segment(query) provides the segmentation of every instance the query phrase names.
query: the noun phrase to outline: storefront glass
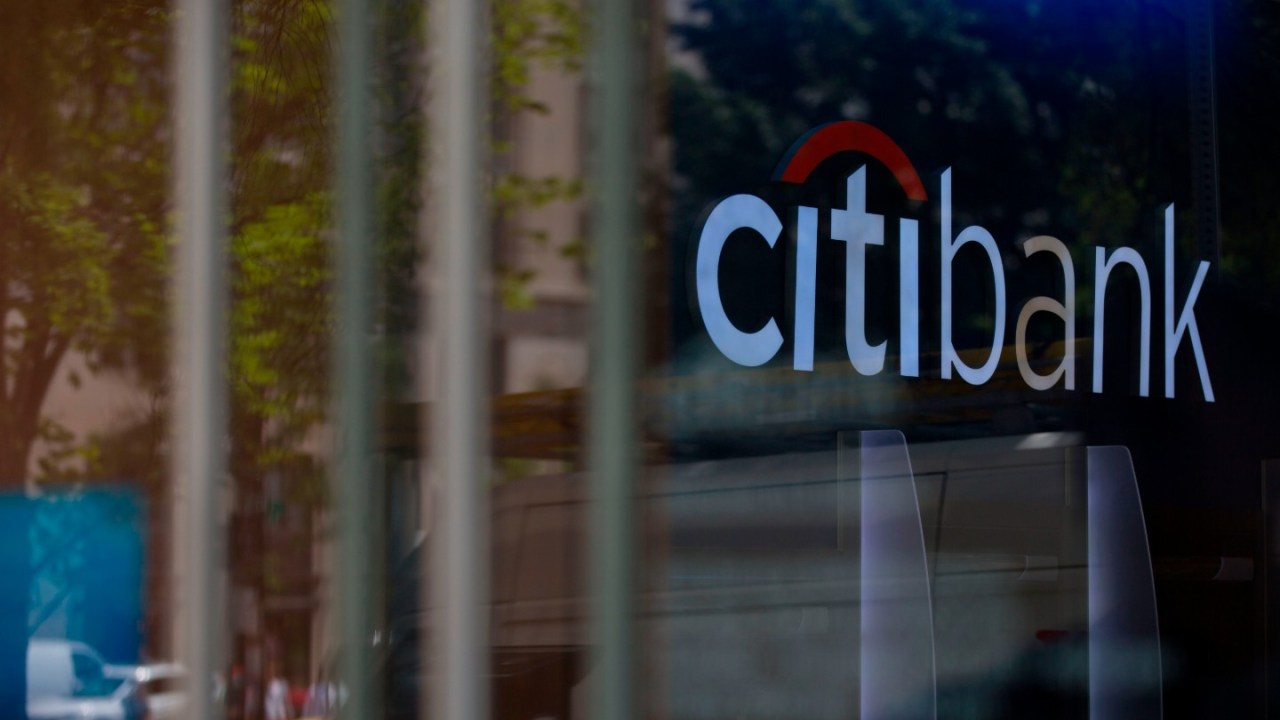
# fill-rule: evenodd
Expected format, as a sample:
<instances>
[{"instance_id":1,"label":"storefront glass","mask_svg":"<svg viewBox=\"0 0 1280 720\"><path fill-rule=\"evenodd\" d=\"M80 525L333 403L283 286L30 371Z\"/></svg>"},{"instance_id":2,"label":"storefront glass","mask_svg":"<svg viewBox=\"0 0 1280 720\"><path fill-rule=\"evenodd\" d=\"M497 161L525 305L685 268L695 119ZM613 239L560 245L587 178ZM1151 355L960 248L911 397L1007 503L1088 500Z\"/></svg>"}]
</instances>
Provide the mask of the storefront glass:
<instances>
[{"instance_id":1,"label":"storefront glass","mask_svg":"<svg viewBox=\"0 0 1280 720\"><path fill-rule=\"evenodd\" d=\"M13 7L0 23L0 313L5 329L0 433L0 704L19 718L142 717L774 718L1264 718L1276 714L1273 564L1280 434L1272 417L1280 277L1270 93L1280 69L1280 15L1269 2L1147 1L1049 3L1000 0L665 0L661 2L328 0L140 1Z\"/></svg>"}]
</instances>

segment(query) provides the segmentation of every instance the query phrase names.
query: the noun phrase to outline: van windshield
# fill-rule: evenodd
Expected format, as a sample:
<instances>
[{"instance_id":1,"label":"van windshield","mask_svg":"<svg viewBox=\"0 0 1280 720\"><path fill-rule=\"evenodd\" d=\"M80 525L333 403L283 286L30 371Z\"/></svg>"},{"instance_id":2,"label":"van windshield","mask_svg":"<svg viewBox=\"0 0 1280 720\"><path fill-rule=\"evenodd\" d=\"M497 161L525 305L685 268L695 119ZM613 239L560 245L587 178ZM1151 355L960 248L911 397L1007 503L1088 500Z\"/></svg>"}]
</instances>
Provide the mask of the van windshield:
<instances>
[{"instance_id":1,"label":"van windshield","mask_svg":"<svg viewBox=\"0 0 1280 720\"><path fill-rule=\"evenodd\" d=\"M73 697L103 697L112 695L125 680L117 678L98 677L80 680L73 691Z\"/></svg>"},{"instance_id":2,"label":"van windshield","mask_svg":"<svg viewBox=\"0 0 1280 720\"><path fill-rule=\"evenodd\" d=\"M98 697L110 695L121 685L123 679L105 677L103 663L97 658L86 653L76 652L71 655L75 677L72 689L73 697Z\"/></svg>"}]
</instances>

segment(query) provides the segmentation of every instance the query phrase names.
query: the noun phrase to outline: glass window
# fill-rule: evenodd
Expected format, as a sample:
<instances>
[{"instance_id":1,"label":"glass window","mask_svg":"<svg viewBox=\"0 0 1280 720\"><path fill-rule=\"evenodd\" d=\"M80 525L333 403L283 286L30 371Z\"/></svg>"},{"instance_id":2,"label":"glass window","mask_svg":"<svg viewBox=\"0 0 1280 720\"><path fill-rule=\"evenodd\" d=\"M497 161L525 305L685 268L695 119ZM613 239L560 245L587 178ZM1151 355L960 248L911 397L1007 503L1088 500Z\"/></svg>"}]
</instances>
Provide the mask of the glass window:
<instances>
[{"instance_id":1,"label":"glass window","mask_svg":"<svg viewBox=\"0 0 1280 720\"><path fill-rule=\"evenodd\" d=\"M1271 717L1276 699L1275 530L1280 454L1273 364L1280 278L1273 126L1280 15L1264 1L819 0L492 0L137 0L15 8L0 30L0 578L0 703L35 718L68 714L42 701L76 695L103 701L102 716L281 717L672 718Z\"/></svg>"}]
</instances>

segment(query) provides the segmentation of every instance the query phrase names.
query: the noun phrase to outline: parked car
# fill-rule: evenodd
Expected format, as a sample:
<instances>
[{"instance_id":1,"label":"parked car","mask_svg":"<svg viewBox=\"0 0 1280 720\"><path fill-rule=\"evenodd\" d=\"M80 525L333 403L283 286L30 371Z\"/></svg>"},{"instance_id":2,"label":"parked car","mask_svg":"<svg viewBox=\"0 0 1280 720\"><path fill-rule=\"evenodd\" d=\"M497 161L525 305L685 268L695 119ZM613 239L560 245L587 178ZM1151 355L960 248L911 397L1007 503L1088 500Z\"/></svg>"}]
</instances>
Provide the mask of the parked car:
<instances>
[{"instance_id":1,"label":"parked car","mask_svg":"<svg viewBox=\"0 0 1280 720\"><path fill-rule=\"evenodd\" d=\"M27 714L30 720L63 720L68 717L89 720L140 720L148 715L146 706L138 691L137 683L127 674L107 664L97 652L83 643L65 640L33 639L28 643L27 660Z\"/></svg>"}]
</instances>

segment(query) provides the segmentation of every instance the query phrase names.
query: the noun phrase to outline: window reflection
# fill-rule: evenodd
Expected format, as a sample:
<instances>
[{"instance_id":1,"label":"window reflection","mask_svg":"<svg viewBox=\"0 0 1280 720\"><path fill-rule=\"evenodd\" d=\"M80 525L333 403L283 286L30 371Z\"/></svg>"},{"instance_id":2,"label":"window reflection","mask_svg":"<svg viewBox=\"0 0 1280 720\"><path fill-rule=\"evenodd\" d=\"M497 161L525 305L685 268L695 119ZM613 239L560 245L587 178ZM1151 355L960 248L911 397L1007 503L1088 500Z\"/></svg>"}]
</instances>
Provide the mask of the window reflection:
<instances>
[{"instance_id":1,"label":"window reflection","mask_svg":"<svg viewBox=\"0 0 1280 720\"><path fill-rule=\"evenodd\" d=\"M678 0L646 4L641 189L643 280L641 485L633 496L641 570L637 682L644 715L675 718L868 717L1263 717L1275 698L1274 536L1276 296L1274 87L1279 16L1257 3L850 2ZM0 707L63 718L76 701L106 717L185 717L196 676L180 663L182 550L192 532L175 518L173 334L175 6L164 1L11 5L0 31L0 563ZM347 699L334 601L340 518L330 485L338 428L334 415L335 46L343 20L328 0L235 0L229 4L228 231L228 471L219 488L225 654L210 684L227 717L333 716ZM496 718L587 717L593 680L589 512L593 477L582 447L590 420L592 274L590 82L591 13L575 0L497 0L491 4L488 114L475 120L488 140L485 284L491 454L475 479L489 499L488 685ZM436 256L454 238L430 237L430 66L423 1L371 3L375 225L377 441L366 484L375 516L365 595L378 713L417 718L433 671L430 593L455 579L424 573L439 530L439 488L422 420L439 401ZM839 120L869 123L894 137L918 170L918 194L854 149L817 162L803 184L772 181L779 159L808 131ZM710 208L741 192L780 220L776 243L726 231L718 267L699 277L696 244ZM831 229L853 179L866 213L892 219L850 276L848 228ZM1200 324L1165 365L1158 320L1145 344L1141 328L1167 298L1190 298ZM750 369L729 362L712 337L723 319L745 334L775 323L773 355ZM942 189L944 167L958 229L981 223L991 243L940 248L941 217L918 199ZM952 347L993 370L982 386L939 378ZM854 365L847 348L851 291L862 292L860 343L884 356ZM1095 269L1122 247L1151 264L1140 285L1134 263L1116 261L1108 283ZM1072 389L1021 382L1018 363L1072 379ZM712 323L692 298L701 283L717 289L723 317ZM1063 301L1016 329L1015 317L1038 295ZM1146 397L1146 386L1178 388L1175 398ZM943 252L955 292L942 298Z\"/></svg>"}]
</instances>

